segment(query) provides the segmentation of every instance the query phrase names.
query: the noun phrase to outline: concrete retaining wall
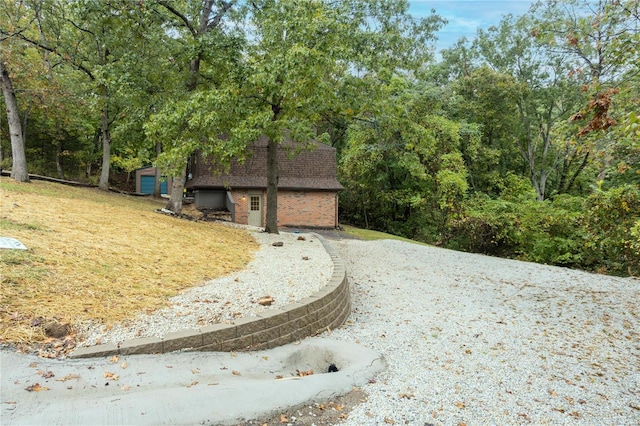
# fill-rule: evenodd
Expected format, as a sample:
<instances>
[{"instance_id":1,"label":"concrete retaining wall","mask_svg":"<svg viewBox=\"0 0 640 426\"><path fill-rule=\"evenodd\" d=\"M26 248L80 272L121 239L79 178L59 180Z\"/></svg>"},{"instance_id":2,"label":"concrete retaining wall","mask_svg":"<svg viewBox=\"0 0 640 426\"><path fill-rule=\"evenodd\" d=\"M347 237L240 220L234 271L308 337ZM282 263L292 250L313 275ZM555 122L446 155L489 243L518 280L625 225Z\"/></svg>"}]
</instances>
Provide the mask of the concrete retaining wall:
<instances>
[{"instance_id":1,"label":"concrete retaining wall","mask_svg":"<svg viewBox=\"0 0 640 426\"><path fill-rule=\"evenodd\" d=\"M296 341L342 325L349 315L351 307L349 287L344 263L337 255L336 251L324 238L317 236L332 259L334 266L332 276L327 285L318 292L296 303L290 304L278 309L273 309L262 312L255 317L247 317L236 320L233 324L214 324L192 330L186 330L167 334L163 338L149 337L125 341L120 344L105 344L76 349L69 357L74 358L102 357L116 355L165 353L181 350L204 351L235 351L268 349Z\"/></svg>"}]
</instances>

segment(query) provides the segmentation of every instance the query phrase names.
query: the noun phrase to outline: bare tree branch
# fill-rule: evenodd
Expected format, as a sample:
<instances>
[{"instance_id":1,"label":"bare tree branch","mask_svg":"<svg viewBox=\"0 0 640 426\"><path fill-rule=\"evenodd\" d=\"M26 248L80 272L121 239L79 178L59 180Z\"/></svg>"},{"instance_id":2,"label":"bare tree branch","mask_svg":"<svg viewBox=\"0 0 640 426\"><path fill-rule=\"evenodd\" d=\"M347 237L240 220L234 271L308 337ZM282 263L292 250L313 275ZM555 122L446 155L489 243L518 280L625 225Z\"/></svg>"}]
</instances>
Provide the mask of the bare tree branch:
<instances>
[{"instance_id":1,"label":"bare tree branch","mask_svg":"<svg viewBox=\"0 0 640 426\"><path fill-rule=\"evenodd\" d=\"M167 1L159 1L158 4L162 6L181 21L182 21L183 26L187 28L194 37L198 36L197 35L197 31L191 24L188 18L176 9Z\"/></svg>"}]
</instances>

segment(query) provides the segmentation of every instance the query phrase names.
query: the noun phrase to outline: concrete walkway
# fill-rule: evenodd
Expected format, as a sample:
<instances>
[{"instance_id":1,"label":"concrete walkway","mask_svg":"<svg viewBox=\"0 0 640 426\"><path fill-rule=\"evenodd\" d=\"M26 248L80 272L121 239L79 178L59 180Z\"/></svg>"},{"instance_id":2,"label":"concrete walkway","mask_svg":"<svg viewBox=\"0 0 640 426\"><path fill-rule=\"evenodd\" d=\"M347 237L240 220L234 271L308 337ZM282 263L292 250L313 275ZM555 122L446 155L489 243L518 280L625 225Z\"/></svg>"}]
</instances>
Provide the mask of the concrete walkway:
<instances>
[{"instance_id":1,"label":"concrete walkway","mask_svg":"<svg viewBox=\"0 0 640 426\"><path fill-rule=\"evenodd\" d=\"M385 363L378 353L359 345L322 338L309 338L304 341L264 351L248 353L188 352L157 355L136 355L107 358L69 360L52 360L1 350L1 425L75 424L80 425L146 425L237 424L246 420L276 415L286 408L325 400L350 391L353 386L361 386L386 367ZM338 368L338 372L327 372L332 363ZM301 378L297 372L314 372Z\"/></svg>"}]
</instances>

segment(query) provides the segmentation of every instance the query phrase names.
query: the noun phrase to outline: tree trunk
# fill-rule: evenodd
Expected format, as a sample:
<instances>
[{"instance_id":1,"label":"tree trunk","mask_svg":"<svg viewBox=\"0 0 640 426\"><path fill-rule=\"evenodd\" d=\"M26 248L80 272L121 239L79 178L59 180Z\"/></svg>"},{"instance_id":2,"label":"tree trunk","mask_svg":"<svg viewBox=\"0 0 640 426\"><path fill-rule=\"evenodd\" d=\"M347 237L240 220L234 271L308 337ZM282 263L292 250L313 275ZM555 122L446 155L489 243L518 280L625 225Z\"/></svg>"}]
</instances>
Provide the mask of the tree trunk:
<instances>
[{"instance_id":1,"label":"tree trunk","mask_svg":"<svg viewBox=\"0 0 640 426\"><path fill-rule=\"evenodd\" d=\"M278 142L273 140L272 138L269 138L267 149L267 191L266 222L265 231L274 234L278 234L277 213L278 208L277 199L277 190L279 178L278 151Z\"/></svg>"},{"instance_id":2,"label":"tree trunk","mask_svg":"<svg viewBox=\"0 0 640 426\"><path fill-rule=\"evenodd\" d=\"M109 189L110 155L110 147L111 141L110 137L109 120L108 108L105 104L102 111L101 122L101 133L103 150L102 163L102 168L98 188L107 192Z\"/></svg>"},{"instance_id":3,"label":"tree trunk","mask_svg":"<svg viewBox=\"0 0 640 426\"><path fill-rule=\"evenodd\" d=\"M55 120L56 158L56 166L57 174L59 179L65 179L63 168L63 145L61 133L61 125L59 116L56 113ZM41 49L47 72L48 79L51 84L54 84L54 77L51 62L49 59L50 52L45 49ZM36 8L35 12L42 45L46 45L47 43L41 20L40 10Z\"/></svg>"},{"instance_id":4,"label":"tree trunk","mask_svg":"<svg viewBox=\"0 0 640 426\"><path fill-rule=\"evenodd\" d=\"M160 198L161 196L161 176L159 167L156 166L155 171L155 175L153 195L154 198ZM156 142L155 146L156 154L156 160L160 154L162 150L160 142Z\"/></svg>"},{"instance_id":5,"label":"tree trunk","mask_svg":"<svg viewBox=\"0 0 640 426\"><path fill-rule=\"evenodd\" d=\"M2 88L3 96L5 100L12 150L12 166L11 177L17 181L22 182L29 182L25 150L25 141L23 136L15 92L9 74L1 60L0 61L0 77Z\"/></svg>"},{"instance_id":6,"label":"tree trunk","mask_svg":"<svg viewBox=\"0 0 640 426\"><path fill-rule=\"evenodd\" d=\"M174 175L171 190L170 200L165 208L177 214L181 213L183 197L185 176L186 176L186 167L179 176L175 176Z\"/></svg>"},{"instance_id":7,"label":"tree trunk","mask_svg":"<svg viewBox=\"0 0 640 426\"><path fill-rule=\"evenodd\" d=\"M180 176L173 176L173 179L171 191L171 198L166 208L177 214L181 214L182 200L184 192L184 186L186 174L186 165L189 159L185 159L185 168ZM189 80L187 87L188 91L194 91L197 86L201 58L201 54L198 54L198 56L190 61Z\"/></svg>"},{"instance_id":8,"label":"tree trunk","mask_svg":"<svg viewBox=\"0 0 640 426\"><path fill-rule=\"evenodd\" d=\"M218 12L213 18L211 15L213 8L216 4L216 0L203 0L200 2L202 7L196 28L192 28L190 24L186 24L195 32L194 37L198 44L205 33L211 32L218 28L224 15L235 5L236 0L226 1L220 2ZM182 202L186 173L184 170L180 176L174 176L172 185L171 196L171 200L166 208L177 214L181 213ZM198 51L196 55L189 61L189 76L187 82L187 92L193 92L197 87L201 60L203 55L203 51ZM183 17L167 4L161 4L170 12L183 20ZM185 165L185 171L188 161L188 158L184 160Z\"/></svg>"},{"instance_id":9,"label":"tree trunk","mask_svg":"<svg viewBox=\"0 0 640 426\"><path fill-rule=\"evenodd\" d=\"M56 167L59 179L65 179L63 168L63 144L60 138L60 124L58 119L56 119L56 135L57 139L56 148Z\"/></svg>"}]
</instances>

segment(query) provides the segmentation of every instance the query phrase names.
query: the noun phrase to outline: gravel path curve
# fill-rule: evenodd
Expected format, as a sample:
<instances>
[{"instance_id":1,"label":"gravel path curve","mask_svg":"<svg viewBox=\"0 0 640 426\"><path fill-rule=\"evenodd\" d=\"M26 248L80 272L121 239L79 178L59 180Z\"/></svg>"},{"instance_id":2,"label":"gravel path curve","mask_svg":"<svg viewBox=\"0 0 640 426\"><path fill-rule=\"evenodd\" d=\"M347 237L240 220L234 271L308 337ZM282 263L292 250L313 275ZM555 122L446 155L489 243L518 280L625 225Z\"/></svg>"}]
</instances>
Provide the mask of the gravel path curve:
<instances>
[{"instance_id":1,"label":"gravel path curve","mask_svg":"<svg viewBox=\"0 0 640 426\"><path fill-rule=\"evenodd\" d=\"M261 244L253 259L244 270L206 282L201 286L191 288L172 298L169 306L147 314L140 314L134 319L117 324L111 328L106 328L97 323L87 323L80 330L84 338L78 346L88 346L101 343L116 343L131 339L150 336L161 337L168 333L219 323L230 323L241 317L251 317L263 311L284 306L309 296L324 287L333 274L333 263L320 240L313 233L282 232L278 234L268 234L255 227L243 227ZM258 300L268 295L275 300L270 306L261 306ZM212 262L215 262L215 253L212 253ZM273 243L283 243L274 247Z\"/></svg>"},{"instance_id":2,"label":"gravel path curve","mask_svg":"<svg viewBox=\"0 0 640 426\"><path fill-rule=\"evenodd\" d=\"M640 280L609 277L560 268L470 254L392 240L366 241L339 238L331 233L330 240L346 263L352 294L352 314L345 325L322 336L359 343L383 353L389 369L362 389L368 395L367 401L355 406L341 425L504 425L521 424L640 425ZM311 234L284 233L273 235L252 231L262 246L247 269L190 290L173 299L172 306L107 330L89 324L84 344L112 342L149 335L161 336L168 332L216 322L226 322L267 309L257 304L257 299L268 294L275 298L274 308L304 298L325 285L332 272L332 264L321 243ZM283 247L272 247L274 241L284 241Z\"/></svg>"},{"instance_id":3,"label":"gravel path curve","mask_svg":"<svg viewBox=\"0 0 640 426\"><path fill-rule=\"evenodd\" d=\"M331 338L352 341L377 350L385 356L389 369L363 389L368 395L368 401L354 407L344 425L383 425L390 424L429 425L547 424L640 425L640 281L592 274L567 269L464 253L390 240L375 241L331 240L345 261L352 291L353 312L346 325L330 333Z\"/></svg>"}]
</instances>

